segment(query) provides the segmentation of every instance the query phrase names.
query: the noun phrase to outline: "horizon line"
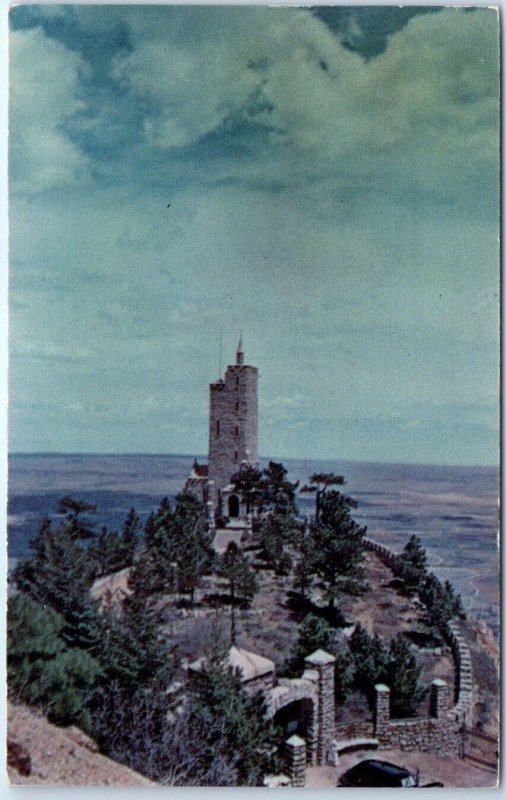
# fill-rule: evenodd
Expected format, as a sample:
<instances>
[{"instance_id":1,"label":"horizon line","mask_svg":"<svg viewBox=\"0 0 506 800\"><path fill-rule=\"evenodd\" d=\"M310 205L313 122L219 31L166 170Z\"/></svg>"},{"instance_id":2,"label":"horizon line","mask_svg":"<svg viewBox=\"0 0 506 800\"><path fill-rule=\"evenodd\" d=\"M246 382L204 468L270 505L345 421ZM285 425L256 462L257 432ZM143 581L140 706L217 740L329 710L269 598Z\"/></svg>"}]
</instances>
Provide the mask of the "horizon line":
<instances>
[{"instance_id":1,"label":"horizon line","mask_svg":"<svg viewBox=\"0 0 506 800\"><path fill-rule=\"evenodd\" d=\"M271 460L279 462L288 461L310 461L345 464L382 465L394 466L435 467L477 468L500 469L500 463L479 463L429 462L387 461L353 458L337 458L302 456L267 456L261 455L259 460ZM109 456L116 457L168 457L201 458L207 461L207 454L136 451L111 451L107 452L91 451L42 451L7 451L7 457L18 456L74 456L105 457Z\"/></svg>"}]
</instances>

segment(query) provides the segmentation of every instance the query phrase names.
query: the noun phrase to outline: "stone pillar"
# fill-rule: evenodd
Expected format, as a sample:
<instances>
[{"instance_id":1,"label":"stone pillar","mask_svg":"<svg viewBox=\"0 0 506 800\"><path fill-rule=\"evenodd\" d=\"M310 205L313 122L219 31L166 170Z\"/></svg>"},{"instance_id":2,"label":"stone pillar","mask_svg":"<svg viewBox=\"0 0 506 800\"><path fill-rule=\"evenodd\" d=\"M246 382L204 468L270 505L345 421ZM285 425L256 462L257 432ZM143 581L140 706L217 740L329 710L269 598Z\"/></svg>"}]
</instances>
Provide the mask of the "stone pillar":
<instances>
[{"instance_id":1,"label":"stone pillar","mask_svg":"<svg viewBox=\"0 0 506 800\"><path fill-rule=\"evenodd\" d=\"M334 684L335 656L319 649L305 659L305 668L311 670L316 670L318 677L316 686L318 698L317 731L317 763L321 765L325 764L333 740L335 736L335 705Z\"/></svg>"},{"instance_id":2,"label":"stone pillar","mask_svg":"<svg viewBox=\"0 0 506 800\"><path fill-rule=\"evenodd\" d=\"M286 742L287 769L290 780L291 787L304 787L306 782L306 745L305 740L296 735L292 735Z\"/></svg>"},{"instance_id":3,"label":"stone pillar","mask_svg":"<svg viewBox=\"0 0 506 800\"><path fill-rule=\"evenodd\" d=\"M376 693L374 715L374 727L375 735L381 742L381 738L385 735L388 729L390 718L390 688L384 684L376 684L374 688Z\"/></svg>"},{"instance_id":4,"label":"stone pillar","mask_svg":"<svg viewBox=\"0 0 506 800\"><path fill-rule=\"evenodd\" d=\"M430 704L430 713L432 717L439 718L444 717L450 708L450 695L448 683L441 679L437 678L432 681L431 687Z\"/></svg>"}]
</instances>

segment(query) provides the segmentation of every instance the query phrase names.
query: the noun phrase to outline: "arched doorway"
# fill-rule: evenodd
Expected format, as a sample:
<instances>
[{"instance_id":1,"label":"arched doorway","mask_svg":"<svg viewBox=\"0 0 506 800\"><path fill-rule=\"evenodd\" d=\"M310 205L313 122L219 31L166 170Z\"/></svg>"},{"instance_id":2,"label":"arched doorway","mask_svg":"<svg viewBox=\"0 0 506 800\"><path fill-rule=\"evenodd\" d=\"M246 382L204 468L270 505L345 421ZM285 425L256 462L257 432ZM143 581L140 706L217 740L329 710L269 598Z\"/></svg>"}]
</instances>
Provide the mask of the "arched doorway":
<instances>
[{"instance_id":1,"label":"arched doorway","mask_svg":"<svg viewBox=\"0 0 506 800\"><path fill-rule=\"evenodd\" d=\"M239 499L237 495L231 495L228 500L228 516L231 518L237 518L239 515L239 510L240 506Z\"/></svg>"},{"instance_id":2,"label":"arched doorway","mask_svg":"<svg viewBox=\"0 0 506 800\"><path fill-rule=\"evenodd\" d=\"M313 723L313 703L311 699L307 698L303 698L291 702L283 706L275 713L273 721L281 729L284 740L295 734L302 738L307 739Z\"/></svg>"}]
</instances>

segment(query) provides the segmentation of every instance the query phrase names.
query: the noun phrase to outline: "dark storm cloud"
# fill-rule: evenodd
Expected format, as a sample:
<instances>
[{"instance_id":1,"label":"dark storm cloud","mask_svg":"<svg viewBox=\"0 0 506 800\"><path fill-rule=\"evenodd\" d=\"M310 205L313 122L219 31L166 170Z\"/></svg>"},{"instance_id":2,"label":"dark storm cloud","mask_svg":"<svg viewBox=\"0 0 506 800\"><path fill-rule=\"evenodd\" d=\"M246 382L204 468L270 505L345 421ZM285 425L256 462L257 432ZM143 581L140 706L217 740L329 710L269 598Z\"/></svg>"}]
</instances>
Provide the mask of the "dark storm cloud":
<instances>
[{"instance_id":1,"label":"dark storm cloud","mask_svg":"<svg viewBox=\"0 0 506 800\"><path fill-rule=\"evenodd\" d=\"M352 7L332 6L313 7L312 12L326 24L338 37L344 46L368 59L378 55L386 49L390 35L402 29L413 16L440 11L440 7L408 6L403 7L389 6L356 6Z\"/></svg>"}]
</instances>

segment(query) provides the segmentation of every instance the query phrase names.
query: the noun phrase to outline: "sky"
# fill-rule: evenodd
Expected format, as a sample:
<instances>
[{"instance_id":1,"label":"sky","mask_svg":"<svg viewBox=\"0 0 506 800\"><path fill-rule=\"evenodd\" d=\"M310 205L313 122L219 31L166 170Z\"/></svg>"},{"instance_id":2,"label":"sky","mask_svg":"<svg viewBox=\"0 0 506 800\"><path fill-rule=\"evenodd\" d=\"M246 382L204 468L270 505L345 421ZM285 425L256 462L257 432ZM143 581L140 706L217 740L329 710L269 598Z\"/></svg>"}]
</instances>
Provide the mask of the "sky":
<instances>
[{"instance_id":1,"label":"sky","mask_svg":"<svg viewBox=\"0 0 506 800\"><path fill-rule=\"evenodd\" d=\"M137 452L206 454L209 383L219 377L220 364L232 363L241 331L247 362L259 367L259 450L264 457L453 464L496 464L498 460L498 363L499 203L498 21L495 9L357 7L34 6L15 6L10 13L9 231L9 448L11 452Z\"/></svg>"}]
</instances>

